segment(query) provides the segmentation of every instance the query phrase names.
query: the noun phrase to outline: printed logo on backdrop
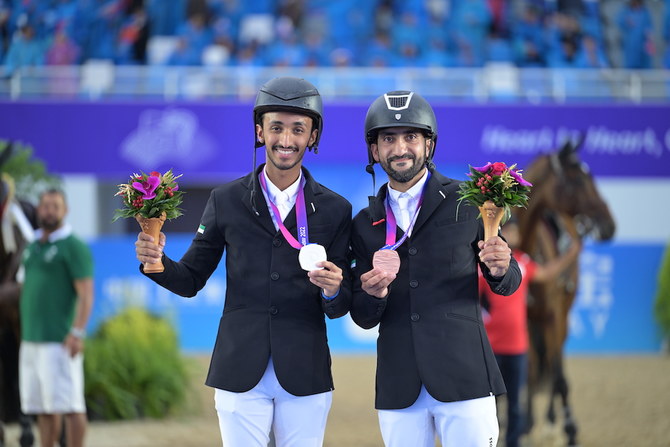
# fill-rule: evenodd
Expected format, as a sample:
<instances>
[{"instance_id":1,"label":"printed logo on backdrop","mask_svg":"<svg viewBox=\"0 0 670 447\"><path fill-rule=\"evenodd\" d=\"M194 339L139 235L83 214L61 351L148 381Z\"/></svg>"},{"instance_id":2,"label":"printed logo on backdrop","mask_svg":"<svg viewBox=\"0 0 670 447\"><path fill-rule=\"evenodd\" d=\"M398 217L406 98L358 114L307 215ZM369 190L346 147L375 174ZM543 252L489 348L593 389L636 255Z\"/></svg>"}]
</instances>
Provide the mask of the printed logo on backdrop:
<instances>
[{"instance_id":1,"label":"printed logo on backdrop","mask_svg":"<svg viewBox=\"0 0 670 447\"><path fill-rule=\"evenodd\" d=\"M552 151L567 141L576 141L580 138L581 130L563 127L553 128L546 126L538 128L514 129L499 125L493 125L484 127L480 141L481 147L484 153L532 155ZM670 127L659 136L654 128L648 127L641 129L613 129L606 126L591 126L587 128L583 148L585 153L599 155L645 156L653 158L661 158L665 152L670 152Z\"/></svg>"},{"instance_id":2,"label":"printed logo on backdrop","mask_svg":"<svg viewBox=\"0 0 670 447\"><path fill-rule=\"evenodd\" d=\"M177 165L182 169L191 169L203 165L216 154L216 144L214 138L207 132L201 128L196 114L186 109L169 108L162 110L151 109L143 111L140 115L137 128L127 136L121 144L121 157L130 163L148 170L154 170L159 166L170 166Z\"/></svg>"},{"instance_id":3,"label":"printed logo on backdrop","mask_svg":"<svg viewBox=\"0 0 670 447\"><path fill-rule=\"evenodd\" d=\"M604 336L610 316L611 309L614 303L613 285L614 258L609 254L600 254L590 251L583 251L580 260L580 272L578 293L574 304L571 310L569 320L569 332L571 337L580 338L586 337L600 339Z\"/></svg>"}]
</instances>

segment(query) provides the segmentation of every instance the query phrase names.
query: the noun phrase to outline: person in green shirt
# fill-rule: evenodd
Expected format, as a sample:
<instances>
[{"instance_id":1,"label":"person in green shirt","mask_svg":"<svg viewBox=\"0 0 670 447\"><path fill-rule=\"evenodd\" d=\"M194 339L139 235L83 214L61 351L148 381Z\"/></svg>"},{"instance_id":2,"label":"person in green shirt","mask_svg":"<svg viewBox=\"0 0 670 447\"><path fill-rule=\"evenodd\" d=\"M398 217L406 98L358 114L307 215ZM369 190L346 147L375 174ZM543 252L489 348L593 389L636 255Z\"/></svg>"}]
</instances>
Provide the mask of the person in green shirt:
<instances>
[{"instance_id":1,"label":"person in green shirt","mask_svg":"<svg viewBox=\"0 0 670 447\"><path fill-rule=\"evenodd\" d=\"M19 359L19 384L22 409L24 413L37 415L39 433L42 447L53 447L60 437L63 415L68 447L82 447L87 424L83 379L83 355L85 330L91 311L93 300L93 262L89 247L72 233L70 226L63 222L68 210L64 193L58 190L49 190L41 195L37 211L39 227L36 233L36 240L27 247L23 256L25 276L20 299L21 343Z\"/></svg>"}]
</instances>

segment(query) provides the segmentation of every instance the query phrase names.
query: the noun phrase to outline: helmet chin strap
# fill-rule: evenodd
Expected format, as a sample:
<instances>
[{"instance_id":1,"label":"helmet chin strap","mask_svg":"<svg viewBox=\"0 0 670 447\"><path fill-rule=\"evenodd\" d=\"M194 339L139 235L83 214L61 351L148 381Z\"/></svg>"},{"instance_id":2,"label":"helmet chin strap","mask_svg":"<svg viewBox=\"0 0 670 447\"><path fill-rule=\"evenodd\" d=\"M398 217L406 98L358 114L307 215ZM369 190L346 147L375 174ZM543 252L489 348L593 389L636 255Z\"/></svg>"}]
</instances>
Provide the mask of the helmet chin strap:
<instances>
[{"instance_id":1,"label":"helmet chin strap","mask_svg":"<svg viewBox=\"0 0 670 447\"><path fill-rule=\"evenodd\" d=\"M373 190L372 195L374 196L376 193L376 182L374 166L374 162L372 162L367 165L365 169L368 173L372 175L373 185Z\"/></svg>"},{"instance_id":2,"label":"helmet chin strap","mask_svg":"<svg viewBox=\"0 0 670 447\"><path fill-rule=\"evenodd\" d=\"M376 192L376 182L374 166L374 160L367 165L365 169L368 173L372 175L373 185L373 190L372 195L368 196L369 204L368 208L373 222L375 222L384 217L377 212L378 207L376 205L377 201Z\"/></svg>"},{"instance_id":3,"label":"helmet chin strap","mask_svg":"<svg viewBox=\"0 0 670 447\"><path fill-rule=\"evenodd\" d=\"M260 214L257 209L256 206L255 200L256 190L256 183L257 179L253 178L252 179L252 188L250 198L251 205L252 209L256 216L260 216ZM256 164L256 154L257 148L253 148L253 159L252 176L256 175L255 174Z\"/></svg>"}]
</instances>

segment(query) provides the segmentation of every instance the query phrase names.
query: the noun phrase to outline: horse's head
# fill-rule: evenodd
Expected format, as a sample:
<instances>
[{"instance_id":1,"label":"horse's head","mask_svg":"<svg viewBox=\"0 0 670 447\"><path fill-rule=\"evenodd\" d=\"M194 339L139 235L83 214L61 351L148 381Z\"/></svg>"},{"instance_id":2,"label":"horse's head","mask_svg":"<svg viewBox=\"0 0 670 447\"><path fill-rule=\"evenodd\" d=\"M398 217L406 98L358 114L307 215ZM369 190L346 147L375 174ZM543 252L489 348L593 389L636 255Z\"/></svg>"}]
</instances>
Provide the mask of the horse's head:
<instances>
[{"instance_id":1,"label":"horse's head","mask_svg":"<svg viewBox=\"0 0 670 447\"><path fill-rule=\"evenodd\" d=\"M614 235L615 229L615 224L608 206L598 191L588 167L580 158L578 152L579 144L568 141L557 152L542 156L532 164L526 172L526 176L534 185L530 195L529 206L549 210L574 219L580 233L591 235L594 239L603 241L611 239Z\"/></svg>"}]
</instances>

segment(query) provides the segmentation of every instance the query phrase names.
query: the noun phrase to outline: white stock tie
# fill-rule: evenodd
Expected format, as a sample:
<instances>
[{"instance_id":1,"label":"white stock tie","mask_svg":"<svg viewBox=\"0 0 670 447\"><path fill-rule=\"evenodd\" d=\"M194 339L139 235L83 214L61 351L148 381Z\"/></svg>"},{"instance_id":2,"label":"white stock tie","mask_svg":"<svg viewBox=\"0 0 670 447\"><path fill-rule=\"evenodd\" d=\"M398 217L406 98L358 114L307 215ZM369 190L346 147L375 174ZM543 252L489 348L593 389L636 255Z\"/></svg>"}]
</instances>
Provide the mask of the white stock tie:
<instances>
[{"instance_id":1,"label":"white stock tie","mask_svg":"<svg viewBox=\"0 0 670 447\"><path fill-rule=\"evenodd\" d=\"M398 206L401 211L399 218L399 226L403 231L407 231L410 223L410 219L408 205L410 197L408 194L404 193L398 197Z\"/></svg>"}]
</instances>

